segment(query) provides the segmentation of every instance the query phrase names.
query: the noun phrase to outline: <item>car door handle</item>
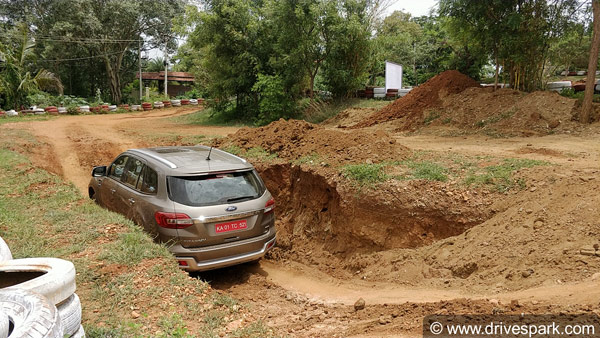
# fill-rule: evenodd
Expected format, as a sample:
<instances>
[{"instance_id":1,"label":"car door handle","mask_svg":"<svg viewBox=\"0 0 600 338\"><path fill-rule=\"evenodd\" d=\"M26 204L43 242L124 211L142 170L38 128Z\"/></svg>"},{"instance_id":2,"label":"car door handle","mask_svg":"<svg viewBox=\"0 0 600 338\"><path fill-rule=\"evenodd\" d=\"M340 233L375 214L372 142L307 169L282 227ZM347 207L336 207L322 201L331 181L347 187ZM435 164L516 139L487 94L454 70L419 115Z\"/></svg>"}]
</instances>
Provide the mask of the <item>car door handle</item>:
<instances>
[{"instance_id":1,"label":"car door handle","mask_svg":"<svg viewBox=\"0 0 600 338\"><path fill-rule=\"evenodd\" d=\"M116 192L116 189L110 189L112 195L113 194Z\"/></svg>"},{"instance_id":2,"label":"car door handle","mask_svg":"<svg viewBox=\"0 0 600 338\"><path fill-rule=\"evenodd\" d=\"M132 198L130 198L127 200L131 203L129 204L134 204L135 202L136 201Z\"/></svg>"}]
</instances>

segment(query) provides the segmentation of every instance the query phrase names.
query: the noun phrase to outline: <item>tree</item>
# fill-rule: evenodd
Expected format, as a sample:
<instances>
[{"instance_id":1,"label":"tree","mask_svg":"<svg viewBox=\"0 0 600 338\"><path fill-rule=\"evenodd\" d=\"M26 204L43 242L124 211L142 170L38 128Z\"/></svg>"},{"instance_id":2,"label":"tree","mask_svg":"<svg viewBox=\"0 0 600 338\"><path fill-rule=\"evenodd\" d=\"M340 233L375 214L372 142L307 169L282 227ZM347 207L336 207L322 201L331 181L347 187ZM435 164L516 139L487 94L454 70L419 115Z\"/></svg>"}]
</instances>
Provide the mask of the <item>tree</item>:
<instances>
[{"instance_id":1,"label":"tree","mask_svg":"<svg viewBox=\"0 0 600 338\"><path fill-rule=\"evenodd\" d=\"M549 54L550 47L555 40L560 37L571 22L578 16L574 14L579 10L580 6L577 0L499 0L481 1L459 0L440 0L440 13L447 16L451 34L455 38L460 40L474 42L482 46L485 53L495 64L498 71L500 63L503 63L510 76L510 81L514 88L530 91L543 87L543 80Z\"/></svg>"},{"instance_id":2,"label":"tree","mask_svg":"<svg viewBox=\"0 0 600 338\"><path fill-rule=\"evenodd\" d=\"M7 99L7 106L17 109L22 105L27 104L26 99L27 95L32 92L39 89L52 91L62 94L63 88L61 81L51 72L47 70L35 68L34 61L35 54L33 52L34 42L30 37L29 29L25 24L19 23L14 29L7 34L10 40L7 44L0 45L0 59L4 60L0 69L0 88Z\"/></svg>"},{"instance_id":3,"label":"tree","mask_svg":"<svg viewBox=\"0 0 600 338\"><path fill-rule=\"evenodd\" d=\"M172 31L172 18L183 12L183 0L131 0L127 1L111 0L101 0L97 1L87 0L0 0L0 4L3 8L0 13L9 22L25 17L34 29L34 36L40 40L38 48L47 56L54 60L71 60L65 52L84 53L89 60L103 63L106 80L114 103L120 103L122 98L121 90L124 64L134 64L128 60L136 57L139 39L144 38L150 47L167 45L173 50L176 45ZM64 67L61 63L56 67Z\"/></svg>"},{"instance_id":4,"label":"tree","mask_svg":"<svg viewBox=\"0 0 600 338\"><path fill-rule=\"evenodd\" d=\"M589 58L588 71L586 86L580 119L580 122L589 124L590 120L595 83L595 73L597 69L598 59L600 44L600 4L599 0L592 0L593 20L593 35Z\"/></svg>"}]
</instances>

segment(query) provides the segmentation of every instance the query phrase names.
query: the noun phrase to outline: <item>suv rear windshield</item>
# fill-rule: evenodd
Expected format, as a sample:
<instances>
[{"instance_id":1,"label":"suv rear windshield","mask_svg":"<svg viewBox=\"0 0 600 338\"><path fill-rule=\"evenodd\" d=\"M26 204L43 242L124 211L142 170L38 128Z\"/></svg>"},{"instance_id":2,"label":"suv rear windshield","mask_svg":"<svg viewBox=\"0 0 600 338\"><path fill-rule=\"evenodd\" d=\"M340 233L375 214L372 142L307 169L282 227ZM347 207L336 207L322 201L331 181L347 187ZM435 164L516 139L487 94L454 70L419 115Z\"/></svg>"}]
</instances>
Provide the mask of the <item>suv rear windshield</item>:
<instances>
[{"instance_id":1,"label":"suv rear windshield","mask_svg":"<svg viewBox=\"0 0 600 338\"><path fill-rule=\"evenodd\" d=\"M240 202L258 198L264 193L265 189L261 182L253 170L242 172L225 173L195 176L169 176L167 179L170 199L179 203L190 206L205 206Z\"/></svg>"}]
</instances>

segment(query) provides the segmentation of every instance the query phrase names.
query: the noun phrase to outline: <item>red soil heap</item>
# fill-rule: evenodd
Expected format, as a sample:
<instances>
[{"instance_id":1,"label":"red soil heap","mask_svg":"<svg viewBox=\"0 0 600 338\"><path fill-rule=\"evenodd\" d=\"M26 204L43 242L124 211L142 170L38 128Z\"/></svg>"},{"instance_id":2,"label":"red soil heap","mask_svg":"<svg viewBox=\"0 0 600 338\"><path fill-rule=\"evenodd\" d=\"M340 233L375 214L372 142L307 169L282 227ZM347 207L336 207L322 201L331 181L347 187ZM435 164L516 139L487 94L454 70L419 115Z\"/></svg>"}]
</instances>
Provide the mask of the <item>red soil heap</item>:
<instances>
[{"instance_id":1,"label":"red soil heap","mask_svg":"<svg viewBox=\"0 0 600 338\"><path fill-rule=\"evenodd\" d=\"M425 109L439 105L442 98L450 94L460 93L467 88L472 87L479 87L479 83L467 76L455 70L450 70L441 73L409 92L406 96L402 97L368 117L353 127L354 128L366 127L396 119L404 118L406 128L419 123L423 120L422 114Z\"/></svg>"}]
</instances>

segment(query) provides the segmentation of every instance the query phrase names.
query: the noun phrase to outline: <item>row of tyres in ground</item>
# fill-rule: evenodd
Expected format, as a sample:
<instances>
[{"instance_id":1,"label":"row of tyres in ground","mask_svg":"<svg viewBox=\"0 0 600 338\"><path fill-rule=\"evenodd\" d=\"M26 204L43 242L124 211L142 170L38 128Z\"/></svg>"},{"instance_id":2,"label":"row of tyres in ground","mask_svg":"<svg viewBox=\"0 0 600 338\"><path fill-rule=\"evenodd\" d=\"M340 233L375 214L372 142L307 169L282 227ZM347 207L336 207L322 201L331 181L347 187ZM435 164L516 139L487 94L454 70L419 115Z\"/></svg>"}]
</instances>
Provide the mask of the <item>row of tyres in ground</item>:
<instances>
[{"instance_id":1,"label":"row of tyres in ground","mask_svg":"<svg viewBox=\"0 0 600 338\"><path fill-rule=\"evenodd\" d=\"M81 322L82 313L80 300L76 293L75 268L71 262L56 258L35 258L13 259L10 249L0 236L0 338L40 337L38 338L86 337Z\"/></svg>"}]
</instances>

